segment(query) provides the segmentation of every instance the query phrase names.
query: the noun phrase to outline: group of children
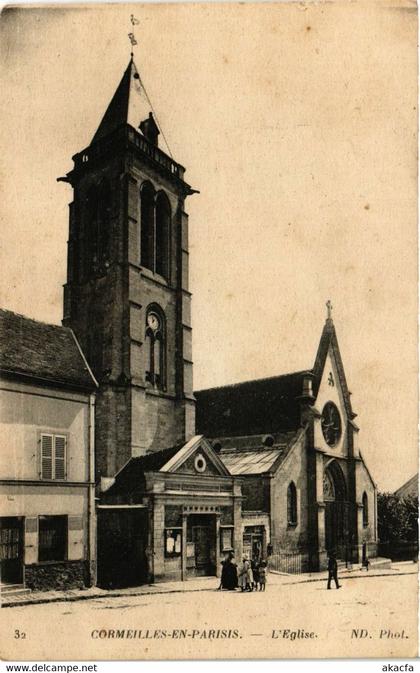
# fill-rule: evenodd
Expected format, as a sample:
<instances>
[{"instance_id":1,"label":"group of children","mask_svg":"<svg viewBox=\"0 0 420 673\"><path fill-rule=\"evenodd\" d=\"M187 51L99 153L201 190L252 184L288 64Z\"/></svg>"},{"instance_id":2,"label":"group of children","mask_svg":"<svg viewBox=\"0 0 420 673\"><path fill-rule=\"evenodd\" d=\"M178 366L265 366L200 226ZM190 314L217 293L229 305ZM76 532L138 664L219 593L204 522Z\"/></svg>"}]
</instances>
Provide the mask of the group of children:
<instances>
[{"instance_id":1,"label":"group of children","mask_svg":"<svg viewBox=\"0 0 420 673\"><path fill-rule=\"evenodd\" d=\"M242 564L239 570L239 583L242 591L265 591L267 571L267 562L264 560L253 559L250 561L247 555L244 555Z\"/></svg>"},{"instance_id":2,"label":"group of children","mask_svg":"<svg viewBox=\"0 0 420 673\"><path fill-rule=\"evenodd\" d=\"M235 590L236 588L240 587L242 591L265 591L267 571L267 561L254 558L251 562L248 556L244 554L242 563L237 567L234 558L233 551L229 551L222 564L222 568L221 579L219 589Z\"/></svg>"}]
</instances>

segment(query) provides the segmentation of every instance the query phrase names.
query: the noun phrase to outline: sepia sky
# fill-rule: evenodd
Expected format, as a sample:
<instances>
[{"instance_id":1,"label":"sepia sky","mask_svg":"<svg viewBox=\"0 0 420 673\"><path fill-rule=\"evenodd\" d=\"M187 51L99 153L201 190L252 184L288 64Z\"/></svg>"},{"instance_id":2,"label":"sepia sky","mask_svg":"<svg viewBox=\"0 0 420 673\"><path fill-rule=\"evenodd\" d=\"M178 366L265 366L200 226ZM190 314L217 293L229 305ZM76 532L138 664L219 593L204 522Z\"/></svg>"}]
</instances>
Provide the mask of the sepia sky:
<instances>
[{"instance_id":1,"label":"sepia sky","mask_svg":"<svg viewBox=\"0 0 420 673\"><path fill-rule=\"evenodd\" d=\"M175 159L187 168L186 180L201 193L189 198L194 377L196 389L312 367L326 314L325 301L331 299L340 347L360 431L360 448L380 490L394 490L417 471L417 254L416 199L417 40L415 2L377 2L96 6L12 9L3 10L0 25L3 107L0 118L1 156L1 306L44 321L60 323L62 315L62 286L65 281L70 186L55 181L72 168L71 156L88 145L129 60L130 13L137 17L135 59Z\"/></svg>"}]
</instances>

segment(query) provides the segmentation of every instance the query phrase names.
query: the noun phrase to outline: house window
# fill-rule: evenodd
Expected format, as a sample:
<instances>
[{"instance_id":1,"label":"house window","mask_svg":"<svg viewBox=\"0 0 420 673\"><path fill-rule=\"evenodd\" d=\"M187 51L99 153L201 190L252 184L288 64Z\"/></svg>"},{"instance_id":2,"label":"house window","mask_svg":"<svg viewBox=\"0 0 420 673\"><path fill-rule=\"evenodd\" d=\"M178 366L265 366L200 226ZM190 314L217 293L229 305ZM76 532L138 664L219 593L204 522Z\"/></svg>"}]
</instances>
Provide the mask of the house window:
<instances>
[{"instance_id":1,"label":"house window","mask_svg":"<svg viewBox=\"0 0 420 673\"><path fill-rule=\"evenodd\" d=\"M165 557L177 557L181 556L182 550L182 528L166 528L165 531Z\"/></svg>"},{"instance_id":2,"label":"house window","mask_svg":"<svg viewBox=\"0 0 420 673\"><path fill-rule=\"evenodd\" d=\"M288 487L287 496L287 510L288 526L297 526L297 493L295 483L291 482Z\"/></svg>"},{"instance_id":3,"label":"house window","mask_svg":"<svg viewBox=\"0 0 420 673\"><path fill-rule=\"evenodd\" d=\"M152 305L147 309L146 316L145 349L146 355L146 380L155 387L161 390L165 390L166 386L165 375L165 347L166 343L165 334L165 324L164 315L161 309L156 305Z\"/></svg>"},{"instance_id":4,"label":"house window","mask_svg":"<svg viewBox=\"0 0 420 673\"><path fill-rule=\"evenodd\" d=\"M66 560L67 554L67 539L68 523L66 515L62 516L39 516L39 534L38 557L39 562L54 561L62 561Z\"/></svg>"},{"instance_id":5,"label":"house window","mask_svg":"<svg viewBox=\"0 0 420 673\"><path fill-rule=\"evenodd\" d=\"M171 211L169 201L165 193L161 190L156 196L153 186L148 182L143 184L140 192L141 228L140 245L141 243L141 253L140 257L142 266L158 274L166 279L169 277L169 253L170 233Z\"/></svg>"},{"instance_id":6,"label":"house window","mask_svg":"<svg viewBox=\"0 0 420 673\"><path fill-rule=\"evenodd\" d=\"M363 527L367 527L369 523L368 501L368 498L366 492L364 492L362 497L363 513Z\"/></svg>"},{"instance_id":7,"label":"house window","mask_svg":"<svg viewBox=\"0 0 420 673\"><path fill-rule=\"evenodd\" d=\"M42 433L40 441L41 445L40 468L40 478L46 480L60 480L62 481L66 479L66 464L67 436L61 435Z\"/></svg>"}]
</instances>

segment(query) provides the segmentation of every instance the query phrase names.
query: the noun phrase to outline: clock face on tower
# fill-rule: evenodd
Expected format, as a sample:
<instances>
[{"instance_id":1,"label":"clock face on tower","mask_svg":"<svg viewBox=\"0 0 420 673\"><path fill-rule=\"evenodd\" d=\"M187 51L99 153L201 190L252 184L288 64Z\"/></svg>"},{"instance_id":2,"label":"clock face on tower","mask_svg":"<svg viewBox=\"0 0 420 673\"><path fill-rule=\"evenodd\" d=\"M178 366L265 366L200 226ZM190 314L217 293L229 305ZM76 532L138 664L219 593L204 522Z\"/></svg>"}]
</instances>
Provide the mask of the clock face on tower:
<instances>
[{"instance_id":1,"label":"clock face on tower","mask_svg":"<svg viewBox=\"0 0 420 673\"><path fill-rule=\"evenodd\" d=\"M335 446L338 442L341 436L341 419L339 411L334 403L330 402L327 402L324 407L322 414L321 423L323 435L325 440L330 447Z\"/></svg>"},{"instance_id":2,"label":"clock face on tower","mask_svg":"<svg viewBox=\"0 0 420 673\"><path fill-rule=\"evenodd\" d=\"M155 331L159 330L160 325L160 321L158 317L155 313L149 313L147 317L147 323L150 328Z\"/></svg>"}]
</instances>

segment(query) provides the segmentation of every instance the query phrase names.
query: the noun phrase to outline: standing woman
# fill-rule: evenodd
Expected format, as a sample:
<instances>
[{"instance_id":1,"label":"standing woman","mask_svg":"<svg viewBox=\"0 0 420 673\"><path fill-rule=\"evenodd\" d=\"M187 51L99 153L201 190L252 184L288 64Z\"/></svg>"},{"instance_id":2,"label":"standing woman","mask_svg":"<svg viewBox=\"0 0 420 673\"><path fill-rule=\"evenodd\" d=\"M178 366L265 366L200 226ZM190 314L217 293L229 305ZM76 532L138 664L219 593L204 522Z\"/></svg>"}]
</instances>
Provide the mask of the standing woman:
<instances>
[{"instance_id":1,"label":"standing woman","mask_svg":"<svg viewBox=\"0 0 420 673\"><path fill-rule=\"evenodd\" d=\"M237 568L236 564L234 560L234 555L233 551L229 551L222 564L221 580L220 584L219 589L235 590L238 586L238 579Z\"/></svg>"}]
</instances>

